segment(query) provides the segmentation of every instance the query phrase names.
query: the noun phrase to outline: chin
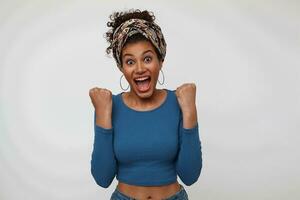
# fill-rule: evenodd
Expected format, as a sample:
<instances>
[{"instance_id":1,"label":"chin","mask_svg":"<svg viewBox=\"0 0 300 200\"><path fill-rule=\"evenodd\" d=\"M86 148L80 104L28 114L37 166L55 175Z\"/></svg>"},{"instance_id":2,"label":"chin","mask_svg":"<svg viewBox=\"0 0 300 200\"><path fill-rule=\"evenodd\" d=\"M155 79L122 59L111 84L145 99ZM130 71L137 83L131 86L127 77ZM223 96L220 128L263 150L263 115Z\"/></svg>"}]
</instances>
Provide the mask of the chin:
<instances>
[{"instance_id":1,"label":"chin","mask_svg":"<svg viewBox=\"0 0 300 200\"><path fill-rule=\"evenodd\" d=\"M136 95L140 97L141 98L148 98L152 96L153 94L153 90L154 92L153 87L150 87L149 90L145 91L146 92L141 92L135 88L134 90L135 90Z\"/></svg>"},{"instance_id":2,"label":"chin","mask_svg":"<svg viewBox=\"0 0 300 200\"><path fill-rule=\"evenodd\" d=\"M142 98L146 99L144 98L149 98L153 95L154 91L154 87L151 82L148 89L144 91L140 91L135 83L133 83L133 87L134 91L138 97Z\"/></svg>"}]
</instances>

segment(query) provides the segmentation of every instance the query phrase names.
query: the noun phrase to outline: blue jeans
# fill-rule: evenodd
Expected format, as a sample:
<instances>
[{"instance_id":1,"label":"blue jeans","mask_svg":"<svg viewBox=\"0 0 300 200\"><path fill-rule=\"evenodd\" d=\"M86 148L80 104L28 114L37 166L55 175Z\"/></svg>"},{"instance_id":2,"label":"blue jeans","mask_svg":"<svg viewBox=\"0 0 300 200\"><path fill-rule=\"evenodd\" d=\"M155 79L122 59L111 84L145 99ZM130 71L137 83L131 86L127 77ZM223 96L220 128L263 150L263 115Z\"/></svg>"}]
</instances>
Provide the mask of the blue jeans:
<instances>
[{"instance_id":1,"label":"blue jeans","mask_svg":"<svg viewBox=\"0 0 300 200\"><path fill-rule=\"evenodd\" d=\"M168 199L162 199L165 200L188 200L188 195L186 191L182 185L180 183L180 191L179 191L170 197L166 198ZM114 192L112 194L110 200L138 200L136 199L132 198L122 193L116 188Z\"/></svg>"}]
</instances>

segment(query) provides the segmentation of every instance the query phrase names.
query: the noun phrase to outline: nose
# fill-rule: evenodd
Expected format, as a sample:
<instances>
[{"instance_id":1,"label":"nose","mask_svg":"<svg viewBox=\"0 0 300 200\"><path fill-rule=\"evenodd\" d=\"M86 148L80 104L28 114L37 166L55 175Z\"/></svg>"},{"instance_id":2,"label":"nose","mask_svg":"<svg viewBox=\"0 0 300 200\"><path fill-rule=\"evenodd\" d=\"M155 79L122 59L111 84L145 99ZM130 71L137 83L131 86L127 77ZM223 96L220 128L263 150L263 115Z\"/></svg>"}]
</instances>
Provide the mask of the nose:
<instances>
[{"instance_id":1,"label":"nose","mask_svg":"<svg viewBox=\"0 0 300 200\"><path fill-rule=\"evenodd\" d=\"M141 74L143 74L146 70L146 69L143 63L141 62L137 62L136 69L135 68L136 73Z\"/></svg>"}]
</instances>

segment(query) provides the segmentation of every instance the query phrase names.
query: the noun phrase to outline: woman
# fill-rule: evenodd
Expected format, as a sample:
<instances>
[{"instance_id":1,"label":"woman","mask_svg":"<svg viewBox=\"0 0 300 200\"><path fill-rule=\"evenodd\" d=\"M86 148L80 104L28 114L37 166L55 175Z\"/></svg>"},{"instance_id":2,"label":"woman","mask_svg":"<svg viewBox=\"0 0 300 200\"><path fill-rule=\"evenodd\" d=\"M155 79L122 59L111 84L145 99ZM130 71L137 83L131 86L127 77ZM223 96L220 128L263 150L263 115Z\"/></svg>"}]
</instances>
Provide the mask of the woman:
<instances>
[{"instance_id":1,"label":"woman","mask_svg":"<svg viewBox=\"0 0 300 200\"><path fill-rule=\"evenodd\" d=\"M150 200L173 199L187 200L188 196L183 186L177 182L177 174L185 185L191 185L197 181L200 175L202 163L201 143L199 137L196 106L195 102L196 94L196 86L192 83L185 83L175 90L163 89L157 89L156 86L166 53L166 44L160 28L154 21L155 17L152 12L136 10L130 10L126 12L115 12L110 17L111 21L106 25L113 28L105 34L110 45L106 50L108 54L112 51L118 67L128 82L131 90L114 95L109 89L95 87L90 90L89 94L95 110L94 119L94 129L95 133L93 149L91 160L91 172L93 177L98 185L105 188L109 187L115 176L118 181L117 187L111 196L111 200L152 199Z\"/></svg>"}]
</instances>

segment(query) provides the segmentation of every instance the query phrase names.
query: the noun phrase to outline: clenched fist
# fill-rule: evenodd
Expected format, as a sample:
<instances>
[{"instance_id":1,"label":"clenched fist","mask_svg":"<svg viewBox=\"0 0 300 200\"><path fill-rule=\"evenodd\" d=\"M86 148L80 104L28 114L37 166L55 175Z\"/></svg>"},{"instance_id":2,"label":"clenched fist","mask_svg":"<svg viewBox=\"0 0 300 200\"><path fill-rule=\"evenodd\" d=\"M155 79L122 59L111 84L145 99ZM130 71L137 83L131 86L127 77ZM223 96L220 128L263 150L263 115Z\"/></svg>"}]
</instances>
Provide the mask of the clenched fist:
<instances>
[{"instance_id":1,"label":"clenched fist","mask_svg":"<svg viewBox=\"0 0 300 200\"><path fill-rule=\"evenodd\" d=\"M196 85L193 83L185 83L176 89L176 95L181 108L183 112L188 112L194 109L195 105L196 91Z\"/></svg>"},{"instance_id":2,"label":"clenched fist","mask_svg":"<svg viewBox=\"0 0 300 200\"><path fill-rule=\"evenodd\" d=\"M103 127L104 128L110 128L112 127L111 123L112 105L112 93L109 89L95 87L89 90L89 95L91 99L93 105L95 109L96 115L96 124Z\"/></svg>"},{"instance_id":3,"label":"clenched fist","mask_svg":"<svg viewBox=\"0 0 300 200\"><path fill-rule=\"evenodd\" d=\"M183 117L183 123L185 128L190 128L194 126L196 124L197 120L196 100L196 85L193 83L185 83L176 89L175 93L177 97L178 102L182 111Z\"/></svg>"}]
</instances>

